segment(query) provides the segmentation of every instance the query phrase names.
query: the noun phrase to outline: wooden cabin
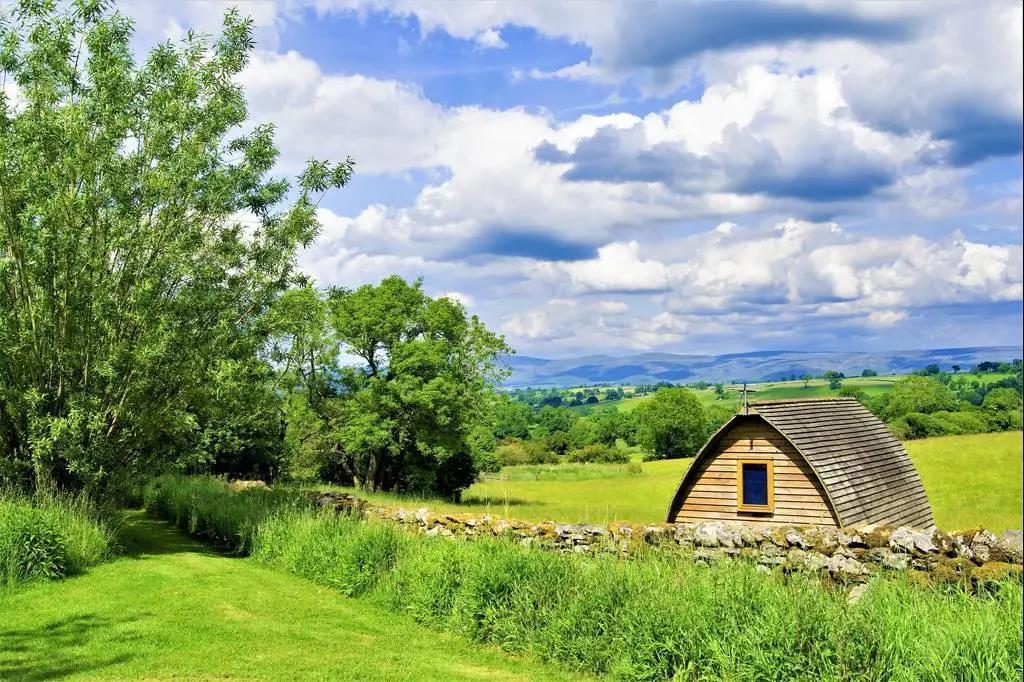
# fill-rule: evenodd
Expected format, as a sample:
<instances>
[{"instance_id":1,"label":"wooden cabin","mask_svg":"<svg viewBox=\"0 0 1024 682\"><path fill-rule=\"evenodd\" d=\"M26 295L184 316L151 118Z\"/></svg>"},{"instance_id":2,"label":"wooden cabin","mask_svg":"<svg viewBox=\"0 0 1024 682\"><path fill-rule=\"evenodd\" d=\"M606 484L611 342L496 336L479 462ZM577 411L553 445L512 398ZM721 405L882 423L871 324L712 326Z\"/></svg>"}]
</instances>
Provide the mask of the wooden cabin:
<instances>
[{"instance_id":1,"label":"wooden cabin","mask_svg":"<svg viewBox=\"0 0 1024 682\"><path fill-rule=\"evenodd\" d=\"M853 398L753 402L718 430L701 449L684 476L668 509L668 523L726 520L768 524L844 526L867 523L903 525L929 529L934 527L931 509L922 482L903 445L880 420Z\"/></svg>"}]
</instances>

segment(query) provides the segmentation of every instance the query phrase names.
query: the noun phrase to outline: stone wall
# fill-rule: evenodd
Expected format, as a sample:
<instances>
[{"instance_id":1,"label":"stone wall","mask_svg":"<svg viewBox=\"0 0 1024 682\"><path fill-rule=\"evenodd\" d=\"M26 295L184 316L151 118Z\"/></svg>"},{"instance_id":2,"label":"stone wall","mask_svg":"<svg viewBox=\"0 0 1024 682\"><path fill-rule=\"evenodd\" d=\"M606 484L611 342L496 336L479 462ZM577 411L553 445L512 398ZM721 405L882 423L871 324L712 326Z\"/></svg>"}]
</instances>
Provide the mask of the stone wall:
<instances>
[{"instance_id":1,"label":"stone wall","mask_svg":"<svg viewBox=\"0 0 1024 682\"><path fill-rule=\"evenodd\" d=\"M1014 575L1020 577L1023 549L1021 531L1009 531L998 536L985 529L948 532L868 525L840 529L805 526L767 526L733 522L715 522L643 525L617 522L606 526L522 522L488 515L434 513L425 508L414 510L373 504L346 493L325 492L314 495L317 506L395 522L424 535L468 538L485 537L505 537L525 545L581 554L609 553L625 556L652 551L672 552L706 562L737 557L767 569L815 571L840 580L857 582L877 572L908 571L918 579L931 582L982 581Z\"/></svg>"}]
</instances>

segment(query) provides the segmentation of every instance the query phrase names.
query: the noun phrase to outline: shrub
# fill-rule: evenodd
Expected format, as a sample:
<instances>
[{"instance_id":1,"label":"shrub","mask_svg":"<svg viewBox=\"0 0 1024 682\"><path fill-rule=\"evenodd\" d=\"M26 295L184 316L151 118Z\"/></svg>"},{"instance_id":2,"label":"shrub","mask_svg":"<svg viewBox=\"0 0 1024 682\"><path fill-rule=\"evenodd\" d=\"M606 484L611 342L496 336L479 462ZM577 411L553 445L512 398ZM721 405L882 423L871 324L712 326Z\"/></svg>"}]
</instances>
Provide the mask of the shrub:
<instances>
[{"instance_id":1,"label":"shrub","mask_svg":"<svg viewBox=\"0 0 1024 682\"><path fill-rule=\"evenodd\" d=\"M30 498L9 494L0 494L0 585L8 585L38 580L54 580L78 573L108 557L115 547L114 533L110 526L88 502L81 498L38 497Z\"/></svg>"},{"instance_id":2,"label":"shrub","mask_svg":"<svg viewBox=\"0 0 1024 682\"><path fill-rule=\"evenodd\" d=\"M495 453L495 459L500 466L509 466L533 464L552 464L560 462L558 456L546 448L542 443L535 441L524 441L517 439L508 439L497 446Z\"/></svg>"},{"instance_id":3,"label":"shrub","mask_svg":"<svg viewBox=\"0 0 1024 682\"><path fill-rule=\"evenodd\" d=\"M570 462L589 463L625 463L629 461L629 455L626 451L613 447L598 443L594 443L574 450L569 451L567 457Z\"/></svg>"}]
</instances>

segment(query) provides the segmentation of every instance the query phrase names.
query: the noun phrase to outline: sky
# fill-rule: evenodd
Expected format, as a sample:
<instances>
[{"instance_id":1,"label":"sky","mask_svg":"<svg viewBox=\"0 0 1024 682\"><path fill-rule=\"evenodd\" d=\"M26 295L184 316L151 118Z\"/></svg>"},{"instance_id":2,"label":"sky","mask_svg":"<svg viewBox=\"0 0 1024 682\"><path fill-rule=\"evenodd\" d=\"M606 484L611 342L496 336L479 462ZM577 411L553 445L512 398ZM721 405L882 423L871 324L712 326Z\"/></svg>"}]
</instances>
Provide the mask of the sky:
<instances>
[{"instance_id":1,"label":"sky","mask_svg":"<svg viewBox=\"0 0 1024 682\"><path fill-rule=\"evenodd\" d=\"M320 203L321 236L299 261L321 284L354 287L394 274L422 278L428 294L453 296L524 355L547 357L647 352L720 353L765 350L887 350L1022 343L1022 7L1020 3L636 2L422 2L418 0L286 0L235 3L255 21L257 46L243 77L253 121L276 123L281 173L296 175L309 157L356 161L355 179ZM120 7L135 19L138 49L192 29L215 34L228 3L130 0Z\"/></svg>"}]
</instances>

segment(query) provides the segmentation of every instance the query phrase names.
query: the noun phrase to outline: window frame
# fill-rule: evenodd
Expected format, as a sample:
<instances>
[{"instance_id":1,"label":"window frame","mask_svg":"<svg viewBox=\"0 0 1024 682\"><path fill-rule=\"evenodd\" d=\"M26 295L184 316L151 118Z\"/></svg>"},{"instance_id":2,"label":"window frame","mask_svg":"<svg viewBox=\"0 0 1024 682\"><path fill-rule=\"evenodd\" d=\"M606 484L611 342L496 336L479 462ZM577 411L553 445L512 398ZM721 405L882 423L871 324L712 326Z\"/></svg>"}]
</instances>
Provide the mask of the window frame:
<instances>
[{"instance_id":1,"label":"window frame","mask_svg":"<svg viewBox=\"0 0 1024 682\"><path fill-rule=\"evenodd\" d=\"M737 460L737 510L745 512L774 513L774 475L772 459L762 459L746 458ZM756 505L744 504L743 475L743 467L749 464L766 466L767 505Z\"/></svg>"}]
</instances>

